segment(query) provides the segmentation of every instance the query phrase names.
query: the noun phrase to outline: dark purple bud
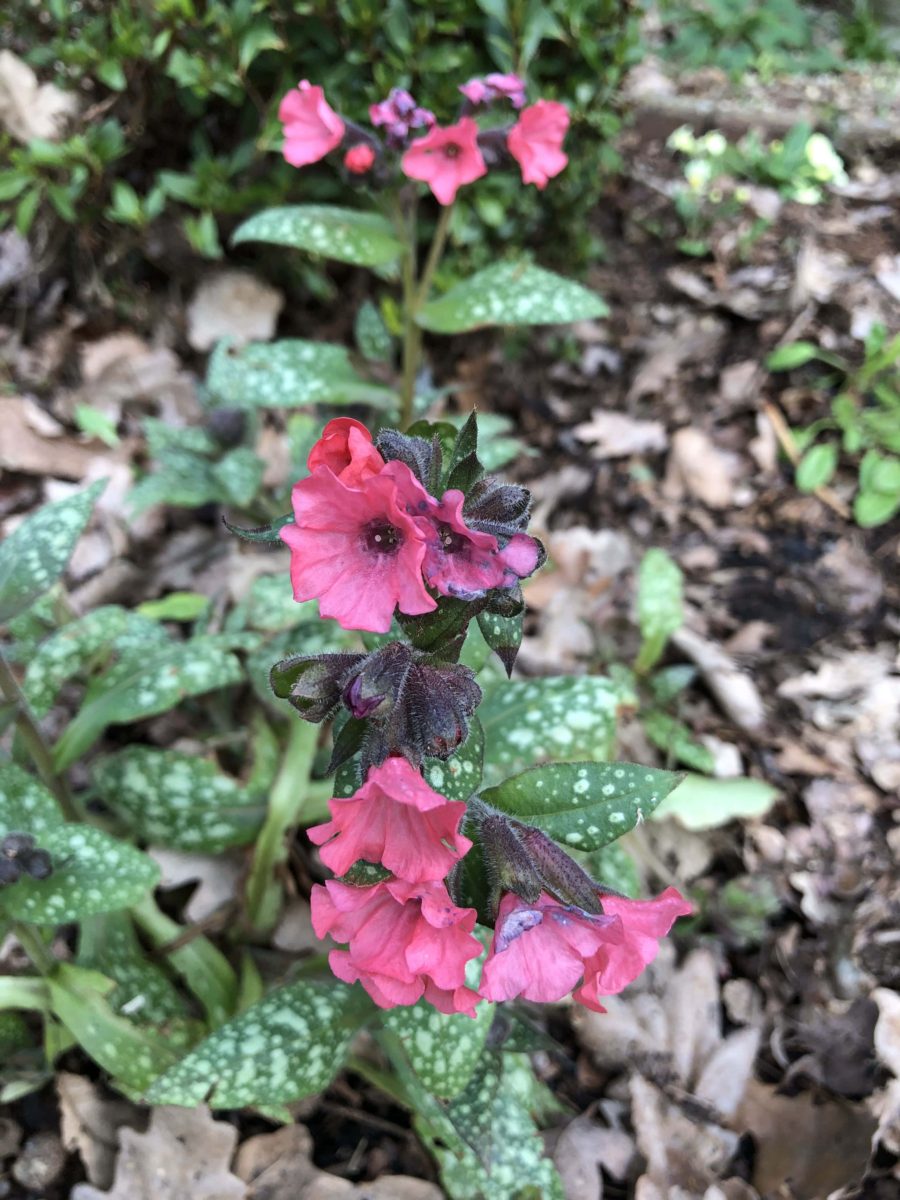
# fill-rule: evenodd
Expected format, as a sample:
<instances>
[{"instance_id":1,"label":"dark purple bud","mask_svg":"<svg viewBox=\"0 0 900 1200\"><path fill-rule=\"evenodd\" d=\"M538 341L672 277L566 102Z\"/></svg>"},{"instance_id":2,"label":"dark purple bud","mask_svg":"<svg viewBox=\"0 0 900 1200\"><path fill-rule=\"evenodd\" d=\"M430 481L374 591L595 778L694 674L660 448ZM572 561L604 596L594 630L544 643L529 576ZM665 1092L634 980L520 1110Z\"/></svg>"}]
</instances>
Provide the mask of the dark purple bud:
<instances>
[{"instance_id":1,"label":"dark purple bud","mask_svg":"<svg viewBox=\"0 0 900 1200\"><path fill-rule=\"evenodd\" d=\"M13 884L18 881L21 875L21 866L15 859L4 857L0 857L0 887Z\"/></svg>"},{"instance_id":2,"label":"dark purple bud","mask_svg":"<svg viewBox=\"0 0 900 1200\"><path fill-rule=\"evenodd\" d=\"M352 715L358 719L364 719L372 715L385 699L384 694L377 694L365 697L362 694L362 676L356 676L344 691L342 699Z\"/></svg>"},{"instance_id":3,"label":"dark purple bud","mask_svg":"<svg viewBox=\"0 0 900 1200\"><path fill-rule=\"evenodd\" d=\"M477 839L482 852L488 886L490 914L495 917L503 894L511 891L530 904L535 903L542 892L542 881L526 849L519 838L513 821L477 798L469 801L467 817L477 831Z\"/></svg>"},{"instance_id":4,"label":"dark purple bud","mask_svg":"<svg viewBox=\"0 0 900 1200\"><path fill-rule=\"evenodd\" d=\"M440 443L437 437L429 441L420 437L407 435L391 429L381 431L375 441L376 448L387 461L399 461L405 464L428 491L436 490L439 483L442 466L442 459Z\"/></svg>"},{"instance_id":5,"label":"dark purple bud","mask_svg":"<svg viewBox=\"0 0 900 1200\"><path fill-rule=\"evenodd\" d=\"M539 829L513 820L512 824L519 839L540 876L546 890L565 903L574 905L586 912L594 914L602 913L597 884L561 847Z\"/></svg>"},{"instance_id":6,"label":"dark purple bud","mask_svg":"<svg viewBox=\"0 0 900 1200\"><path fill-rule=\"evenodd\" d=\"M22 860L22 865L27 874L34 879L39 880L48 878L53 873L53 866L51 856L47 851L39 849L33 851Z\"/></svg>"},{"instance_id":7,"label":"dark purple bud","mask_svg":"<svg viewBox=\"0 0 900 1200\"><path fill-rule=\"evenodd\" d=\"M330 715L339 705L350 674L366 657L361 654L325 654L317 656L297 656L280 661L273 666L270 673L270 682L273 690L279 698L288 700L304 719L314 723L320 722Z\"/></svg>"},{"instance_id":8,"label":"dark purple bud","mask_svg":"<svg viewBox=\"0 0 900 1200\"><path fill-rule=\"evenodd\" d=\"M476 483L466 500L463 511L466 522L470 527L493 535L502 541L527 528L531 497L527 489L518 485L504 483L495 477L488 476Z\"/></svg>"},{"instance_id":9,"label":"dark purple bud","mask_svg":"<svg viewBox=\"0 0 900 1200\"><path fill-rule=\"evenodd\" d=\"M13 859L26 852L34 849L36 842L32 835L23 833L11 832L0 841L0 855Z\"/></svg>"}]
</instances>

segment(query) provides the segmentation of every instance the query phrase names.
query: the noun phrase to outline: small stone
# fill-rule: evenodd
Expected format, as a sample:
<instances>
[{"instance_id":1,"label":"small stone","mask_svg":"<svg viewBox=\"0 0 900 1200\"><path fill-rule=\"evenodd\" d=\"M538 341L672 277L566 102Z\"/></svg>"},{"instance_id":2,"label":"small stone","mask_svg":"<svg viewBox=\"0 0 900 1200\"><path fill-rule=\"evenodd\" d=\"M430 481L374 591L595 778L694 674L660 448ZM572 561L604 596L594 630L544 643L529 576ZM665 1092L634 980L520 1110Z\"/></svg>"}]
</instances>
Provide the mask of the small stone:
<instances>
[{"instance_id":1,"label":"small stone","mask_svg":"<svg viewBox=\"0 0 900 1200\"><path fill-rule=\"evenodd\" d=\"M50 1131L35 1134L26 1141L19 1157L13 1166L11 1174L16 1181L29 1191L40 1193L56 1181L62 1172L66 1161L66 1153L58 1136Z\"/></svg>"}]
</instances>

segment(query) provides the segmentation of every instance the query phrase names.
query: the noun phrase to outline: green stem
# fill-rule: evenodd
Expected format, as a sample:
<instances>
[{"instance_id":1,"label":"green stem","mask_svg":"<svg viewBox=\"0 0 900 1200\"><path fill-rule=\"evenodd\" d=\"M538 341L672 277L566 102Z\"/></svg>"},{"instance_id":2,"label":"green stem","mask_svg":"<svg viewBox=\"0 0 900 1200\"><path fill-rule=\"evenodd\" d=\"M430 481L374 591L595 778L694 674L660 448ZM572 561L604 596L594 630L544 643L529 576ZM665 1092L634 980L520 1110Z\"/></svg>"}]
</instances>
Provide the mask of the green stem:
<instances>
[{"instance_id":1,"label":"green stem","mask_svg":"<svg viewBox=\"0 0 900 1200\"><path fill-rule=\"evenodd\" d=\"M417 264L417 241L416 202L412 201L408 210L399 220L406 246L401 266L402 299L404 326L403 331L400 429L405 429L412 423L414 412L415 384L421 355L421 330L415 322L417 294L416 274Z\"/></svg>"},{"instance_id":2,"label":"green stem","mask_svg":"<svg viewBox=\"0 0 900 1200\"><path fill-rule=\"evenodd\" d=\"M72 820L77 819L77 813L64 778L56 773L53 764L51 751L23 692L10 666L0 650L0 689L7 701L14 705L16 710L15 725L41 779L56 798L67 819Z\"/></svg>"},{"instance_id":3,"label":"green stem","mask_svg":"<svg viewBox=\"0 0 900 1200\"><path fill-rule=\"evenodd\" d=\"M50 1012L50 999L49 990L43 980L30 977L0 977L0 1011L10 1009L20 1009L44 1012Z\"/></svg>"},{"instance_id":4,"label":"green stem","mask_svg":"<svg viewBox=\"0 0 900 1200\"><path fill-rule=\"evenodd\" d=\"M289 738L281 766L270 795L268 813L258 840L247 886L247 913L252 929L261 932L271 927L276 918L281 896L280 888L274 877L276 866L287 859L286 837L290 829L298 824L301 812L309 796L309 778L318 735L317 726L297 719L291 723Z\"/></svg>"},{"instance_id":5,"label":"green stem","mask_svg":"<svg viewBox=\"0 0 900 1200\"><path fill-rule=\"evenodd\" d=\"M416 294L415 312L418 313L427 301L433 277L442 257L451 225L454 204L442 208Z\"/></svg>"},{"instance_id":6,"label":"green stem","mask_svg":"<svg viewBox=\"0 0 900 1200\"><path fill-rule=\"evenodd\" d=\"M36 930L21 922L13 922L11 928L12 932L23 948L36 969L43 975L48 975L54 971L57 964L56 960Z\"/></svg>"}]
</instances>

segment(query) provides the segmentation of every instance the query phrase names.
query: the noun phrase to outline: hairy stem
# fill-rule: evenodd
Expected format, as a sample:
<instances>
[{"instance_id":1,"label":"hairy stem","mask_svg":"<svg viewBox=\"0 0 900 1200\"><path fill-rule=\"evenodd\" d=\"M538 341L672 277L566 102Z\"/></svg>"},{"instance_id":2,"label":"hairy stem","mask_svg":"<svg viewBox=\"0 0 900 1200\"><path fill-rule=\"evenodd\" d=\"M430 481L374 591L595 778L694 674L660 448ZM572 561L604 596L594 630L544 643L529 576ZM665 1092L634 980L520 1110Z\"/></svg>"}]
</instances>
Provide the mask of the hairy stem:
<instances>
[{"instance_id":1,"label":"hairy stem","mask_svg":"<svg viewBox=\"0 0 900 1200\"><path fill-rule=\"evenodd\" d=\"M416 272L417 268L417 237L416 204L413 200L408 209L399 219L406 247L401 266L402 299L404 324L403 331L400 427L405 430L412 423L414 412L415 384L421 356L421 331L415 321L417 296Z\"/></svg>"},{"instance_id":2,"label":"hairy stem","mask_svg":"<svg viewBox=\"0 0 900 1200\"><path fill-rule=\"evenodd\" d=\"M77 819L77 814L65 779L56 773L53 764L51 751L23 692L10 666L0 650L0 690L7 701L15 707L15 725L41 779L57 800L67 819Z\"/></svg>"}]
</instances>

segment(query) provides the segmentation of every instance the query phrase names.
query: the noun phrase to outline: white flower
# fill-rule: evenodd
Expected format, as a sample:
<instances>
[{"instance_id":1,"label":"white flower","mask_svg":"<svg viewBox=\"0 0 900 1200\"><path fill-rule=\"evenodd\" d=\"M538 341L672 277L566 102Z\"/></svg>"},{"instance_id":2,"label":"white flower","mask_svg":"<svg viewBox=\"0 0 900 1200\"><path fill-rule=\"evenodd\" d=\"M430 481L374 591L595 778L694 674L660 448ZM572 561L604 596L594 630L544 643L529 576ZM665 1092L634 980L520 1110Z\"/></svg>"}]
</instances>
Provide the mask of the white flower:
<instances>
[{"instance_id":1,"label":"white flower","mask_svg":"<svg viewBox=\"0 0 900 1200\"><path fill-rule=\"evenodd\" d=\"M685 154L692 154L696 148L697 142L689 126L683 125L673 131L667 140L666 147Z\"/></svg>"},{"instance_id":2,"label":"white flower","mask_svg":"<svg viewBox=\"0 0 900 1200\"><path fill-rule=\"evenodd\" d=\"M719 157L725 153L728 148L728 142L724 135L717 129L706 134L699 142L699 147L706 153L713 157Z\"/></svg>"},{"instance_id":3,"label":"white flower","mask_svg":"<svg viewBox=\"0 0 900 1200\"><path fill-rule=\"evenodd\" d=\"M822 193L820 188L810 184L802 184L794 187L791 193L791 198L796 202L805 205L816 205L822 198Z\"/></svg>"},{"instance_id":4,"label":"white flower","mask_svg":"<svg viewBox=\"0 0 900 1200\"><path fill-rule=\"evenodd\" d=\"M696 159L690 161L685 167L685 177L692 191L702 193L712 178L713 172L711 163L704 159Z\"/></svg>"},{"instance_id":5,"label":"white flower","mask_svg":"<svg viewBox=\"0 0 900 1200\"><path fill-rule=\"evenodd\" d=\"M806 159L812 168L815 178L824 182L832 182L843 183L847 181L847 177L843 162L835 150L831 142L823 133L813 133L809 138L806 144L805 151Z\"/></svg>"}]
</instances>

